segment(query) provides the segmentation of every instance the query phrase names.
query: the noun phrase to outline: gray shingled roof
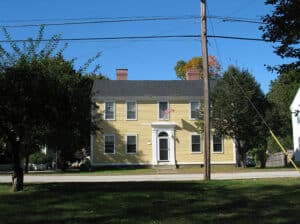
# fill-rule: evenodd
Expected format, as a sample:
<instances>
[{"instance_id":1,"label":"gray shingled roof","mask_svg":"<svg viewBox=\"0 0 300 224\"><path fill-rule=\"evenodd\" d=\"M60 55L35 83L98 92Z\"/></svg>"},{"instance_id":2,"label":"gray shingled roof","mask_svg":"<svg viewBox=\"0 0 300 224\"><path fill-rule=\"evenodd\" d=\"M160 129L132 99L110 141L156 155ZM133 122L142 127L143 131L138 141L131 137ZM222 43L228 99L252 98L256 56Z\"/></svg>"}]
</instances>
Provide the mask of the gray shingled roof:
<instances>
[{"instance_id":1,"label":"gray shingled roof","mask_svg":"<svg viewBox=\"0 0 300 224\"><path fill-rule=\"evenodd\" d=\"M142 99L146 100L157 99L198 99L203 96L203 80L198 80L194 81L190 80L174 80L170 81L160 80L135 80L137 81L129 80L96 80L93 85L92 92L94 100L95 99ZM211 82L211 86L215 83Z\"/></svg>"}]
</instances>

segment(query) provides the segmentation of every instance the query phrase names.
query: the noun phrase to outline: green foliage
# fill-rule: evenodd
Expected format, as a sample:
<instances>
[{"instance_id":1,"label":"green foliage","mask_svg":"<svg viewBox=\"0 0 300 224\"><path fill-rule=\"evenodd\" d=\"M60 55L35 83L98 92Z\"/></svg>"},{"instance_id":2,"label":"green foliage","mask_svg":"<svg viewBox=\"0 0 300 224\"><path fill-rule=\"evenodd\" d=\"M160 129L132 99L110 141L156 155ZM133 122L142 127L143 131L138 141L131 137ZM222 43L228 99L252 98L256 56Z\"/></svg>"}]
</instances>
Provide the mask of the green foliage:
<instances>
[{"instance_id":1,"label":"green foliage","mask_svg":"<svg viewBox=\"0 0 300 224\"><path fill-rule=\"evenodd\" d=\"M29 162L35 164L45 164L49 162L52 162L53 157L52 159L50 156L48 156L42 152L40 151L33 153L29 158Z\"/></svg>"},{"instance_id":2,"label":"green foliage","mask_svg":"<svg viewBox=\"0 0 300 224\"><path fill-rule=\"evenodd\" d=\"M221 79L218 80L212 92L212 126L217 134L229 136L236 141L236 145L241 161L245 162L245 155L247 151L254 147L265 144L266 129L260 116L250 103L249 100L258 108L262 117L264 117L267 104L264 95L261 90L259 85L251 74L246 70L241 70L232 66L230 66Z\"/></svg>"},{"instance_id":3,"label":"green foliage","mask_svg":"<svg viewBox=\"0 0 300 224\"><path fill-rule=\"evenodd\" d=\"M185 68L186 62L184 60L180 60L176 63L176 67L175 65L174 69L176 73L176 75L178 78L183 80L187 78L185 78L185 73L186 73Z\"/></svg>"},{"instance_id":4,"label":"green foliage","mask_svg":"<svg viewBox=\"0 0 300 224\"><path fill-rule=\"evenodd\" d=\"M264 168L266 167L266 163L268 156L266 147L260 147L258 148L254 148L250 150L249 150L248 154L252 156L254 159L256 164L259 164L260 168Z\"/></svg>"},{"instance_id":5,"label":"green foliage","mask_svg":"<svg viewBox=\"0 0 300 224\"><path fill-rule=\"evenodd\" d=\"M287 73L283 73L279 75L277 79L271 82L270 90L268 94L267 93L267 98L271 106L267 113L267 117L268 123L272 129L276 134L282 142L284 146L288 148L292 148L292 134L291 117L290 106L300 85L300 70L294 70ZM268 149L270 151L280 151L280 149L274 144L273 140L269 140Z\"/></svg>"},{"instance_id":6,"label":"green foliage","mask_svg":"<svg viewBox=\"0 0 300 224\"><path fill-rule=\"evenodd\" d=\"M61 161L71 158L77 149L88 148L90 132L98 129L97 122L92 122L90 113L91 105L95 107L91 101L90 90L92 86L92 79L88 76L84 76L79 72L75 70L73 64L74 60L67 61L62 54L67 44L58 50L60 35L55 35L51 37L49 41L41 46L44 29L43 25L40 29L36 42L31 38L20 44L13 41L6 29L3 30L6 37L10 42L10 50L5 50L0 44L0 132L11 146L14 167L14 171L18 170L18 178L22 181L22 173L21 158L39 150L39 145L48 145L57 150L62 157ZM86 70L87 66L96 60L101 54L97 54L96 56L88 60L81 69L80 71ZM100 67L96 65L96 70ZM95 118L95 121L101 120Z\"/></svg>"},{"instance_id":7,"label":"green foliage","mask_svg":"<svg viewBox=\"0 0 300 224\"><path fill-rule=\"evenodd\" d=\"M82 164L80 164L80 171L90 171L91 169L91 165L90 160L86 158Z\"/></svg>"},{"instance_id":8,"label":"green foliage","mask_svg":"<svg viewBox=\"0 0 300 224\"><path fill-rule=\"evenodd\" d=\"M273 42L280 42L280 44L275 46L275 53L283 58L292 58L296 60L291 63L273 67L271 68L277 70L281 72L286 72L291 70L300 69L300 52L299 48L300 38L300 18L299 14L300 10L300 4L299 0L266 0L265 4L274 6L274 9L271 14L268 14L263 18L263 22L267 24L259 28L263 31L263 38L268 41Z\"/></svg>"}]
</instances>

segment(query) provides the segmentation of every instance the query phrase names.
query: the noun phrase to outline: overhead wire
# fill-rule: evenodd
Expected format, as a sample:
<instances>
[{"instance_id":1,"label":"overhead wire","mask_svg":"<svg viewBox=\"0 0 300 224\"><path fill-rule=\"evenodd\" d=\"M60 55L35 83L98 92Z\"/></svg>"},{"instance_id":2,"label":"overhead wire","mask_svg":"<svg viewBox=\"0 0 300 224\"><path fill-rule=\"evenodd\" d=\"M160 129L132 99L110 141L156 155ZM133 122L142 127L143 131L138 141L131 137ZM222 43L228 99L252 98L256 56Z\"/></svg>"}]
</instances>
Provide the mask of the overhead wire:
<instances>
[{"instance_id":1,"label":"overhead wire","mask_svg":"<svg viewBox=\"0 0 300 224\"><path fill-rule=\"evenodd\" d=\"M135 17L136 18L125 17L121 19L111 18L101 18L93 20L83 21L60 22L54 23L43 23L27 24L7 25L2 25L3 27L10 28L38 27L42 25L49 26L58 26L75 25L96 24L111 23L115 23L136 22L157 21L163 21L180 20L184 20L199 19L199 16L185 16L181 17L139 17L141 18Z\"/></svg>"},{"instance_id":2,"label":"overhead wire","mask_svg":"<svg viewBox=\"0 0 300 224\"><path fill-rule=\"evenodd\" d=\"M56 19L50 20L52 19L48 19L42 20L43 19L27 20L10 20L6 21L4 20L0 21L0 22L4 23L23 22L41 22L39 23L17 24L12 25L2 24L1 27L12 28L19 28L34 27L38 27L42 25L49 26L57 26L80 25L94 24L115 23L139 22L155 21L159 21L192 20L200 20L200 16L191 15L187 16L166 16L144 17L122 17L100 18L82 18L64 19L59 21L68 21L66 22L57 22L51 23L47 22L41 23L44 21L57 21ZM250 23L263 24L265 23L257 19L247 18L243 18L223 16L218 16L212 15L207 17L208 18L221 20L224 22L239 22Z\"/></svg>"}]
</instances>

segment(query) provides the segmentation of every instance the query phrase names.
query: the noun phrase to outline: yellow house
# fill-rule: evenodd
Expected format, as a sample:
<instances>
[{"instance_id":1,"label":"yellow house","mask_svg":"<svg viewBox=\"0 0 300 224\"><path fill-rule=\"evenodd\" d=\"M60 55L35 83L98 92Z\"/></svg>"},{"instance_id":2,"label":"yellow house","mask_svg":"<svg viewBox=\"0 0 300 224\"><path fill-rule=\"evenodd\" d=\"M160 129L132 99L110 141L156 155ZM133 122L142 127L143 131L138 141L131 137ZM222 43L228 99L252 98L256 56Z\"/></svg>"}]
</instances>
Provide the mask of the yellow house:
<instances>
[{"instance_id":1,"label":"yellow house","mask_svg":"<svg viewBox=\"0 0 300 224\"><path fill-rule=\"evenodd\" d=\"M196 122L197 112L200 106L200 101L203 96L203 81L198 79L199 75L194 71L187 72L187 80L161 81L135 81L127 80L127 69L117 69L117 80L95 80L92 91L93 100L98 106L97 110L92 113L100 113L104 116L101 124L102 132L98 132L91 136L91 166L98 166L146 165L170 165L203 164L203 137L197 130ZM233 140L224 136L211 135L211 164L236 164L236 152Z\"/></svg>"}]
</instances>

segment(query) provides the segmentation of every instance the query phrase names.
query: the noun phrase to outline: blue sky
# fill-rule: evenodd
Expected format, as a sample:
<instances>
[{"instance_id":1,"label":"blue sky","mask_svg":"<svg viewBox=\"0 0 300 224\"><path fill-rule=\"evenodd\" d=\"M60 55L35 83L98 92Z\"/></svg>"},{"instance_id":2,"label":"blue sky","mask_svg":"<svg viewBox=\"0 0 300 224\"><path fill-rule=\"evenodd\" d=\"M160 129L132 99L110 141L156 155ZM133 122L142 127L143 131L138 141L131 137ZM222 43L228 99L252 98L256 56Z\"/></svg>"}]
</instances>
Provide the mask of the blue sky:
<instances>
[{"instance_id":1,"label":"blue sky","mask_svg":"<svg viewBox=\"0 0 300 224\"><path fill-rule=\"evenodd\" d=\"M103 52L97 63L102 66L100 71L111 79L115 79L115 68L129 68L129 79L134 80L169 80L176 79L174 67L179 59L187 60L195 56L201 56L201 45L199 39L156 39L154 40L125 40L103 41L83 41L79 42L71 41L65 53L66 58L76 58L75 67L82 65L89 58L93 56L98 52ZM26 24L41 23L34 20L44 20L42 23L53 22L59 22L63 19L69 19L135 17L151 17L155 16L168 17L198 16L200 12L200 0L153 0L149 1L141 0L74 0L70 1L62 0L41 1L37 0L12 0L0 2L0 25ZM122 23L114 23L47 27L45 31L45 38L61 32L63 38L94 37L107 37L130 36L200 34L200 20L194 19L192 20L157 21ZM210 55L216 56L223 70L227 69L228 65L232 64L247 69L253 74L265 93L268 91L270 81L277 77L266 69L265 64L270 65L280 64L285 61L273 53L272 44L262 42L216 39L209 38L208 43L208 50ZM265 6L263 0L244 0L234 1L208 0L208 15L237 17L257 19L269 12L272 8ZM208 34L260 38L262 33L258 29L258 24L230 22L224 22L219 20L209 19L208 24ZM37 36L38 28L32 27L22 28L8 28L14 40ZM0 39L5 39L1 32Z\"/></svg>"}]
</instances>

